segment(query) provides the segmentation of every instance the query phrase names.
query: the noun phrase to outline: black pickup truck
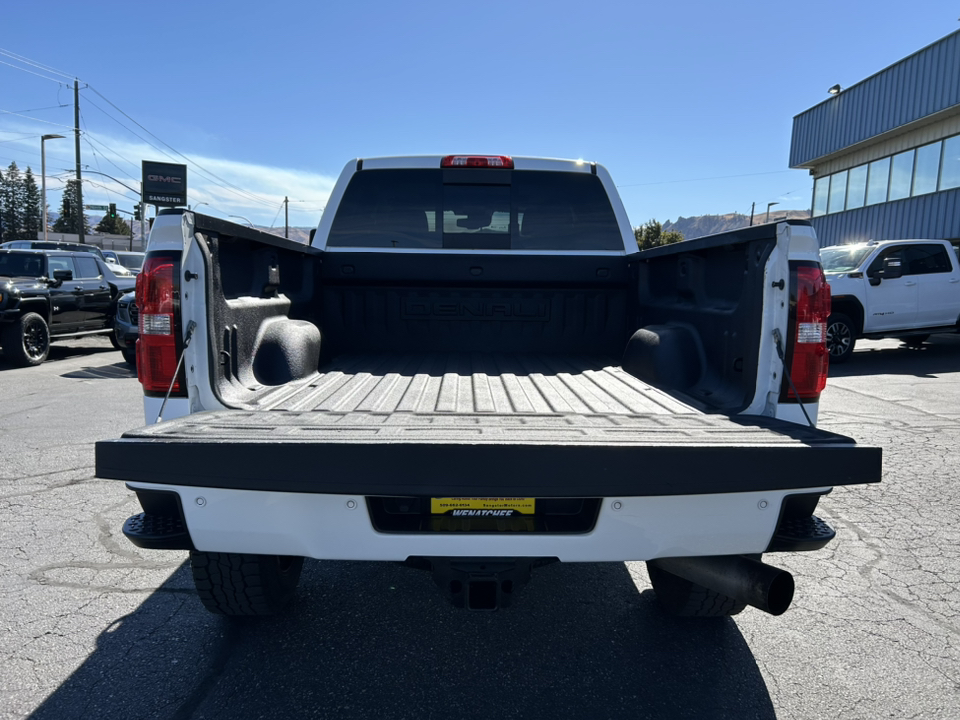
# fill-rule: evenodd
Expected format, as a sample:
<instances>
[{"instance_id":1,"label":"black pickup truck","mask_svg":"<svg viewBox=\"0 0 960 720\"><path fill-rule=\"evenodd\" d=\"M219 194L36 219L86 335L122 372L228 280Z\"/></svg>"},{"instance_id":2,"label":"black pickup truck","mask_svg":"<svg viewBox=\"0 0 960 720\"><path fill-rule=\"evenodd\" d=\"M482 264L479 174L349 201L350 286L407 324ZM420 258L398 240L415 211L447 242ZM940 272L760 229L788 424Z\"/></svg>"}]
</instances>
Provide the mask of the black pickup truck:
<instances>
[{"instance_id":1,"label":"black pickup truck","mask_svg":"<svg viewBox=\"0 0 960 720\"><path fill-rule=\"evenodd\" d=\"M0 341L5 359L16 366L38 365L47 359L52 340L107 333L113 339L112 328L117 299L132 288L135 279L115 276L106 265L93 254L50 250L1 249L0 254Z\"/></svg>"}]
</instances>

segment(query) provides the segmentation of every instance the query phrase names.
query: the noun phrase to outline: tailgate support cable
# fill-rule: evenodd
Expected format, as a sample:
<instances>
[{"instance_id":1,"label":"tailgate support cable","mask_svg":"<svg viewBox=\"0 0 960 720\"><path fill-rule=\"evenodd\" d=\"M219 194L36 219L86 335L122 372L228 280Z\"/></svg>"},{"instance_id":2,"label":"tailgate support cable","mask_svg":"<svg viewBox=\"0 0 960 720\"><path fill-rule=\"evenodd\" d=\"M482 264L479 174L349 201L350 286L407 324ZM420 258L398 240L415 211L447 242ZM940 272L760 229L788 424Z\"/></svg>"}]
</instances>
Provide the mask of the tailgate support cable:
<instances>
[{"instance_id":1,"label":"tailgate support cable","mask_svg":"<svg viewBox=\"0 0 960 720\"><path fill-rule=\"evenodd\" d=\"M180 371L183 362L185 351L189 345L196 327L196 322L191 320L188 325L178 363L172 377L170 385L161 405L155 424L162 422L162 417L165 406L172 392L172 390Z\"/></svg>"},{"instance_id":2,"label":"tailgate support cable","mask_svg":"<svg viewBox=\"0 0 960 720\"><path fill-rule=\"evenodd\" d=\"M786 365L785 357L782 345L782 337L779 328L774 328L773 333L775 341L775 345L777 353L781 361L784 375L800 406L802 412L811 428L816 428L816 426L812 421L806 410L792 379Z\"/></svg>"}]
</instances>

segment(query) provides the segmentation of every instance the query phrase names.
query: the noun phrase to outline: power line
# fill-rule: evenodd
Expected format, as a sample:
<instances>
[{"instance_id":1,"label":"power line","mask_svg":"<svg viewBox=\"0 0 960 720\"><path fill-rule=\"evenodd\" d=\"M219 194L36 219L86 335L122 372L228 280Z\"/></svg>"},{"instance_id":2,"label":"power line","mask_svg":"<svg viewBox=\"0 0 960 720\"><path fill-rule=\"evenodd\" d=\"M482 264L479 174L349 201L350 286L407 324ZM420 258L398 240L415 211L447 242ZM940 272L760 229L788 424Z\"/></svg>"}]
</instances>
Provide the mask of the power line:
<instances>
[{"instance_id":1,"label":"power line","mask_svg":"<svg viewBox=\"0 0 960 720\"><path fill-rule=\"evenodd\" d=\"M140 203L140 199L131 197L119 192L112 188L85 177L82 179L84 183L88 183L96 187L102 188L112 195L116 195L123 198L130 200L136 203Z\"/></svg>"},{"instance_id":2,"label":"power line","mask_svg":"<svg viewBox=\"0 0 960 720\"><path fill-rule=\"evenodd\" d=\"M270 227L273 228L275 224L280 212L283 208L285 202L281 202L274 219Z\"/></svg>"},{"instance_id":3,"label":"power line","mask_svg":"<svg viewBox=\"0 0 960 720\"><path fill-rule=\"evenodd\" d=\"M124 111L89 83L85 83L85 89L90 89L118 112L160 143L193 166L201 177L234 193L245 200L272 207L272 202L232 183L196 162L161 139ZM70 81L74 76L47 65L32 60L16 53L0 48L0 54L22 64L30 66L45 73L58 75ZM176 158L132 130L87 97L87 101L136 137L171 160L178 162ZM65 86L64 82L40 73L0 60L5 65L57 83L61 86ZM69 129L73 127L26 116L14 111L0 111L28 119ZM126 162L130 162L111 149L116 156ZM119 170L121 169L104 156L104 159ZM97 155L94 149L95 160L98 164Z\"/></svg>"},{"instance_id":4,"label":"power line","mask_svg":"<svg viewBox=\"0 0 960 720\"><path fill-rule=\"evenodd\" d=\"M31 60L26 57L0 47L0 54L4 55L23 63L51 73L60 75L69 79L73 79L74 76L63 72L49 66Z\"/></svg>"},{"instance_id":5,"label":"power line","mask_svg":"<svg viewBox=\"0 0 960 720\"><path fill-rule=\"evenodd\" d=\"M9 114L39 122L53 125L59 127L70 129L74 129L73 126L68 126L53 122L24 115L18 112L0 109L0 114Z\"/></svg>"},{"instance_id":6,"label":"power line","mask_svg":"<svg viewBox=\"0 0 960 720\"><path fill-rule=\"evenodd\" d=\"M12 112L22 113L40 111L51 109L63 108L64 107L70 107L66 104L59 104L54 106L48 106L39 108L25 109L20 110L16 111L7 111Z\"/></svg>"},{"instance_id":7,"label":"power line","mask_svg":"<svg viewBox=\"0 0 960 720\"><path fill-rule=\"evenodd\" d=\"M34 150L29 150L21 148L20 147L19 152L23 153L28 154L42 158L42 154ZM60 157L50 155L48 151L47 156L48 160L49 159L55 160L63 162L70 162L73 160ZM15 142L13 141L5 141L8 142Z\"/></svg>"},{"instance_id":8,"label":"power line","mask_svg":"<svg viewBox=\"0 0 960 720\"><path fill-rule=\"evenodd\" d=\"M57 83L62 84L62 81L52 78L45 76L22 67L17 66L7 62L0 60L0 64L6 65L10 67L51 81Z\"/></svg>"},{"instance_id":9,"label":"power line","mask_svg":"<svg viewBox=\"0 0 960 720\"><path fill-rule=\"evenodd\" d=\"M124 175L128 174L129 171L122 169L107 156L103 154L102 158L119 172ZM92 138L87 133L83 138L87 143L91 149L91 150L96 156L96 150L94 146L91 142ZM115 153L119 157L124 158L111 149L110 151ZM107 147L101 144L101 147Z\"/></svg>"},{"instance_id":10,"label":"power line","mask_svg":"<svg viewBox=\"0 0 960 720\"><path fill-rule=\"evenodd\" d=\"M178 153L199 169L198 174L208 181L226 190L233 192L246 201L253 201L273 207L273 203L259 198L251 193L228 183L188 158ZM179 163L180 158L175 157L163 149L125 125L87 96L85 100L101 112L147 145L159 152L174 163ZM133 122L140 128L144 127L131 118ZM144 128L145 132L156 138L150 131ZM89 89L97 92L93 87L88 85ZM124 116L128 117L123 111L118 109ZM170 147L158 138L158 141ZM110 101L104 98L110 104L115 107ZM217 178L220 182L209 177ZM171 147L173 151L177 151Z\"/></svg>"},{"instance_id":11,"label":"power line","mask_svg":"<svg viewBox=\"0 0 960 720\"><path fill-rule=\"evenodd\" d=\"M22 137L5 140L0 140L0 144L11 143L21 143L25 140L30 137L36 137L40 136L36 133L19 133Z\"/></svg>"},{"instance_id":12,"label":"power line","mask_svg":"<svg viewBox=\"0 0 960 720\"><path fill-rule=\"evenodd\" d=\"M141 136L126 126L121 122L111 115L88 97L85 100L102 112L102 113L143 142L159 152L172 161L176 162L178 159Z\"/></svg>"},{"instance_id":13,"label":"power line","mask_svg":"<svg viewBox=\"0 0 960 720\"><path fill-rule=\"evenodd\" d=\"M241 194L249 199L271 207L273 206L273 202L260 197L233 184L212 172L184 154L180 152L154 134L122 110L91 85L87 84L87 87L94 92L121 114L168 148L179 156L214 178L218 180L226 186Z\"/></svg>"},{"instance_id":14,"label":"power line","mask_svg":"<svg viewBox=\"0 0 960 720\"><path fill-rule=\"evenodd\" d=\"M96 151L90 143L86 143L89 145L93 153L98 172L102 172L99 165L99 160ZM86 125L85 120L82 113L83 112L78 109L81 122L85 129ZM112 193L113 191L108 189L108 192ZM96 182L92 184L96 186Z\"/></svg>"}]
</instances>

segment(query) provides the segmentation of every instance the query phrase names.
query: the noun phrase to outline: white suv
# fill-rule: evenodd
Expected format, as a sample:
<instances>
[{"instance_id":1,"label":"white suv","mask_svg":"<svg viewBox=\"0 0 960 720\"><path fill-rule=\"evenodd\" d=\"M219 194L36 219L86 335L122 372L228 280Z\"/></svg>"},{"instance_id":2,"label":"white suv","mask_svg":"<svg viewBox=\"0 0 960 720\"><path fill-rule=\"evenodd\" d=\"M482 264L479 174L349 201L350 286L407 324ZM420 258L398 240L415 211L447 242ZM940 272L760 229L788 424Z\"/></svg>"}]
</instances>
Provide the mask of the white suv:
<instances>
[{"instance_id":1,"label":"white suv","mask_svg":"<svg viewBox=\"0 0 960 720\"><path fill-rule=\"evenodd\" d=\"M960 271L956 249L946 240L913 239L876 241L861 244L826 247L819 252L832 294L832 312L828 322L827 341L831 363L841 363L848 359L858 338L878 339L891 337L902 338L907 345L919 346L933 333L960 332Z\"/></svg>"}]
</instances>

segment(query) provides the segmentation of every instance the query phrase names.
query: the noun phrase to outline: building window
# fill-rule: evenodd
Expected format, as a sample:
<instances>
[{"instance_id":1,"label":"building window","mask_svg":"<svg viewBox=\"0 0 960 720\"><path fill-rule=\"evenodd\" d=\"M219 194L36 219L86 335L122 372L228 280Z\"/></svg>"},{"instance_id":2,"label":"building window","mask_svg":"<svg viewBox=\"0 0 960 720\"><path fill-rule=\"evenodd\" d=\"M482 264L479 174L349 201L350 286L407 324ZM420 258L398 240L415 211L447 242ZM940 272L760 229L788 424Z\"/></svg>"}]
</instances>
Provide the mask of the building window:
<instances>
[{"instance_id":1,"label":"building window","mask_svg":"<svg viewBox=\"0 0 960 720\"><path fill-rule=\"evenodd\" d=\"M831 176L830 181L829 199L827 213L833 213L843 211L845 206L846 194L847 171L842 171Z\"/></svg>"},{"instance_id":2,"label":"building window","mask_svg":"<svg viewBox=\"0 0 960 720\"><path fill-rule=\"evenodd\" d=\"M916 158L914 172L912 192L913 196L929 193L936 191L939 171L942 143L938 141L921 147L916 150Z\"/></svg>"},{"instance_id":3,"label":"building window","mask_svg":"<svg viewBox=\"0 0 960 720\"><path fill-rule=\"evenodd\" d=\"M887 200L892 201L909 197L910 193L915 153L915 150L909 150L893 156L891 166L890 183L888 196Z\"/></svg>"},{"instance_id":4,"label":"building window","mask_svg":"<svg viewBox=\"0 0 960 720\"><path fill-rule=\"evenodd\" d=\"M850 210L864 207L868 165L862 165L850 170L848 178L846 209Z\"/></svg>"},{"instance_id":5,"label":"building window","mask_svg":"<svg viewBox=\"0 0 960 720\"><path fill-rule=\"evenodd\" d=\"M943 142L943 154L941 175L939 189L944 190L960 187L960 136L955 136L948 139Z\"/></svg>"},{"instance_id":6,"label":"building window","mask_svg":"<svg viewBox=\"0 0 960 720\"><path fill-rule=\"evenodd\" d=\"M874 161L869 164L869 171L867 185L866 205L871 205L883 202L887 199L887 194L891 161L890 156L882 159Z\"/></svg>"},{"instance_id":7,"label":"building window","mask_svg":"<svg viewBox=\"0 0 960 720\"><path fill-rule=\"evenodd\" d=\"M830 177L826 176L815 179L812 214L814 217L826 214Z\"/></svg>"}]
</instances>

